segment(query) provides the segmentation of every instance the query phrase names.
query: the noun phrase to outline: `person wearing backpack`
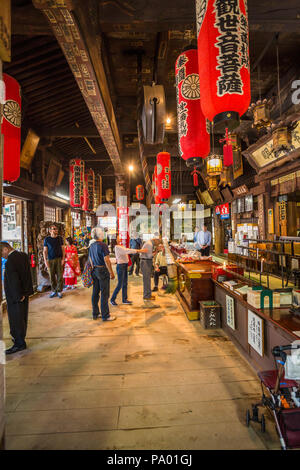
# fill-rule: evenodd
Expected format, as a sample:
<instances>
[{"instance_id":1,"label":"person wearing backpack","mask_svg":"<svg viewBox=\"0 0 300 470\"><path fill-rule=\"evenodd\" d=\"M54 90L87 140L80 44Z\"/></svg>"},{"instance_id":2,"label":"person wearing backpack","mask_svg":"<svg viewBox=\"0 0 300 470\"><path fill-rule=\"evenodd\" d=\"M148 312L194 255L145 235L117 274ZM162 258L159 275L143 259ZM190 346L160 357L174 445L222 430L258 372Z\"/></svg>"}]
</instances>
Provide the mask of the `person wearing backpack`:
<instances>
[{"instance_id":1,"label":"person wearing backpack","mask_svg":"<svg viewBox=\"0 0 300 470\"><path fill-rule=\"evenodd\" d=\"M95 229L96 240L89 248L89 259L92 269L93 288L92 299L92 315L94 320L98 319L101 315L103 321L112 321L116 320L116 317L110 315L108 302L110 290L110 280L115 278L110 260L108 246L102 241L104 237L104 232L100 227L96 227ZM101 294L100 309L99 311L99 302L100 296Z\"/></svg>"}]
</instances>

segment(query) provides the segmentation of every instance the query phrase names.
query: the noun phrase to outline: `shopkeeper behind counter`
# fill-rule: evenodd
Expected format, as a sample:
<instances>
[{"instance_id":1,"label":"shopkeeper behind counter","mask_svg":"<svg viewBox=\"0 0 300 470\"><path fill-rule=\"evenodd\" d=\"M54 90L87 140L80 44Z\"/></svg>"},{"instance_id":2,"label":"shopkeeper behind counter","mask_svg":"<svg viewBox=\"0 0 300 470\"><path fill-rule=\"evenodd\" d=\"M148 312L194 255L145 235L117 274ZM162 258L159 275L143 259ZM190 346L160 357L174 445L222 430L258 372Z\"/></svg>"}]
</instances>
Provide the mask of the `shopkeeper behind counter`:
<instances>
[{"instance_id":1,"label":"shopkeeper behind counter","mask_svg":"<svg viewBox=\"0 0 300 470\"><path fill-rule=\"evenodd\" d=\"M203 229L198 232L197 231L196 238L195 247L201 254L201 256L209 256L210 254L211 236L211 232L209 231L208 230L206 225L203 225Z\"/></svg>"}]
</instances>

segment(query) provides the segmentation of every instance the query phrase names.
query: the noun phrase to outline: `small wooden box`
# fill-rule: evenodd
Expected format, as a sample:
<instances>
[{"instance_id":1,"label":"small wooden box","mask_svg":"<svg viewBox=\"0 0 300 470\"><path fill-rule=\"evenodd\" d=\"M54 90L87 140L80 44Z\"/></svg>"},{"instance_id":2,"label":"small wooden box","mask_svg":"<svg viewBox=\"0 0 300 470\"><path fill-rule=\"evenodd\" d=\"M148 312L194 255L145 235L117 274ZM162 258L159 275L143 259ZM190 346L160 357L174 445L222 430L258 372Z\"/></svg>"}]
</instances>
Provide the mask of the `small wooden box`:
<instances>
[{"instance_id":1,"label":"small wooden box","mask_svg":"<svg viewBox=\"0 0 300 470\"><path fill-rule=\"evenodd\" d=\"M200 303L199 301L200 307L200 322L203 328L206 329L214 329L221 328L221 306L215 301L201 301Z\"/></svg>"}]
</instances>

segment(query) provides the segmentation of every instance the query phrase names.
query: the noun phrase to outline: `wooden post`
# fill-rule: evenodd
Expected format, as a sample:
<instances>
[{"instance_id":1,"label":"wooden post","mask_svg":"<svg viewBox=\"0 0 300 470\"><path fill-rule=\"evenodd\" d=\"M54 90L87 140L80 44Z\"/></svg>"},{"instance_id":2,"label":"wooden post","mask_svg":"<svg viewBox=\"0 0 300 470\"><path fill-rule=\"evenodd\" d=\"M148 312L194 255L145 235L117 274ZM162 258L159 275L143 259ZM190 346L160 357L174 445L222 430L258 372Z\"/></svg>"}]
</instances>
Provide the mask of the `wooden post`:
<instances>
[{"instance_id":1,"label":"wooden post","mask_svg":"<svg viewBox=\"0 0 300 470\"><path fill-rule=\"evenodd\" d=\"M216 255L221 254L223 254L224 248L224 232L222 224L222 223L219 216L214 213L214 238L215 236L214 245L215 253Z\"/></svg>"},{"instance_id":2,"label":"wooden post","mask_svg":"<svg viewBox=\"0 0 300 470\"><path fill-rule=\"evenodd\" d=\"M3 450L5 446L5 426L4 409L5 403L4 399L5 395L5 345L3 339L3 323L2 300L2 262L1 264L0 289L0 356L0 450ZM3 180L3 137L1 132L2 112L2 104L0 107L0 200L1 204L0 215L0 232L2 235L2 218ZM0 80L2 80L2 62L0 58ZM1 261L2 259L2 249L0 249Z\"/></svg>"}]
</instances>

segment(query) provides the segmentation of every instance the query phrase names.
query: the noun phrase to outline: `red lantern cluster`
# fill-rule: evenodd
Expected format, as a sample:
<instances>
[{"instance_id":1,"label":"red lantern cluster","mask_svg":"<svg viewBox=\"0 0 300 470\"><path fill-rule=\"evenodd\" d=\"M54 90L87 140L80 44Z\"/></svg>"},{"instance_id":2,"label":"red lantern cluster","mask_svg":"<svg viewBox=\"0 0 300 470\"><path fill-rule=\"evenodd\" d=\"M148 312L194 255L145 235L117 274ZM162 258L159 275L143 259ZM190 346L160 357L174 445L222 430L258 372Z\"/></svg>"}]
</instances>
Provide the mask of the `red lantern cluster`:
<instances>
[{"instance_id":1,"label":"red lantern cluster","mask_svg":"<svg viewBox=\"0 0 300 470\"><path fill-rule=\"evenodd\" d=\"M157 163L156 167L157 171L157 194L161 202L167 202L171 195L171 155L167 152L160 152L157 156Z\"/></svg>"},{"instance_id":2,"label":"red lantern cluster","mask_svg":"<svg viewBox=\"0 0 300 470\"><path fill-rule=\"evenodd\" d=\"M93 211L94 206L94 202L95 184L95 175L93 170L91 169L89 169L87 175L87 184L88 204L88 211Z\"/></svg>"},{"instance_id":3,"label":"red lantern cluster","mask_svg":"<svg viewBox=\"0 0 300 470\"><path fill-rule=\"evenodd\" d=\"M3 141L3 180L9 182L14 182L20 177L20 159L21 137L21 102L20 85L14 78L6 74L3 74L3 80L5 84L5 94L6 92L5 102L3 106L3 119L1 127L1 132L4 136Z\"/></svg>"},{"instance_id":4,"label":"red lantern cluster","mask_svg":"<svg viewBox=\"0 0 300 470\"><path fill-rule=\"evenodd\" d=\"M178 127L179 149L181 157L186 161L187 166L198 166L202 161L210 152L210 137L207 120L201 109L198 64L198 55L196 49L188 49L177 58L175 69L176 78L177 112ZM203 93L201 89L201 102Z\"/></svg>"},{"instance_id":5,"label":"red lantern cluster","mask_svg":"<svg viewBox=\"0 0 300 470\"><path fill-rule=\"evenodd\" d=\"M198 49L199 77L201 93L201 105L204 115L214 123L214 130L224 132L226 127L232 130L239 124L239 117L243 115L249 107L251 95L250 90L249 44L248 25L247 0L196 0L196 15L198 39Z\"/></svg>"},{"instance_id":6,"label":"red lantern cluster","mask_svg":"<svg viewBox=\"0 0 300 470\"><path fill-rule=\"evenodd\" d=\"M136 188L136 197L138 201L139 199L139 201L144 199L144 187L142 185L138 185Z\"/></svg>"}]
</instances>

